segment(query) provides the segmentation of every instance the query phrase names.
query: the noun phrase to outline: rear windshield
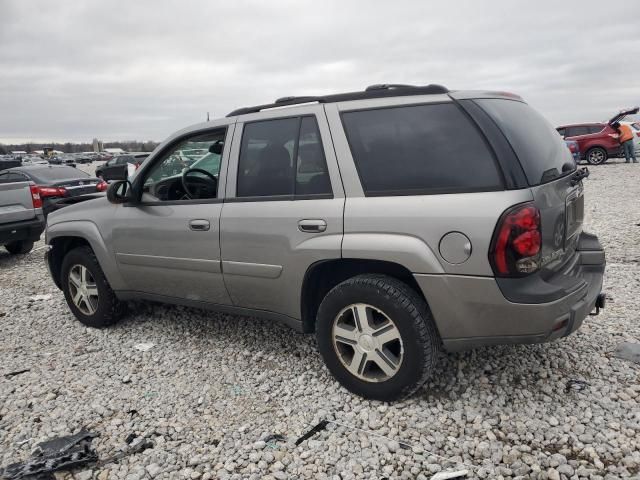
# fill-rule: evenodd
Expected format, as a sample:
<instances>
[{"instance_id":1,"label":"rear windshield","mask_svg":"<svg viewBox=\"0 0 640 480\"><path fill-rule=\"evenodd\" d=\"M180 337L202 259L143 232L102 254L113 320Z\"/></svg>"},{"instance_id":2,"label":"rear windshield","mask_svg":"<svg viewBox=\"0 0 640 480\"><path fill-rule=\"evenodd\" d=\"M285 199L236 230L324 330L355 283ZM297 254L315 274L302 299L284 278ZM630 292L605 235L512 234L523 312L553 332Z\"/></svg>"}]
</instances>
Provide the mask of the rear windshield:
<instances>
[{"instance_id":1,"label":"rear windshield","mask_svg":"<svg viewBox=\"0 0 640 480\"><path fill-rule=\"evenodd\" d=\"M365 195L414 195L497 190L502 188L502 179L493 156L484 139L464 113L453 103L417 105L347 112L342 114L342 119Z\"/></svg>"},{"instance_id":2,"label":"rear windshield","mask_svg":"<svg viewBox=\"0 0 640 480\"><path fill-rule=\"evenodd\" d=\"M57 167L47 167L40 169L33 169L26 171L36 182L47 182L71 179L89 178L90 175L74 167L61 166Z\"/></svg>"},{"instance_id":3,"label":"rear windshield","mask_svg":"<svg viewBox=\"0 0 640 480\"><path fill-rule=\"evenodd\" d=\"M500 99L481 99L476 101L492 118L499 126L510 143L521 163L529 183L532 186L546 183L574 171L576 167L570 152L562 138L550 123L540 114L525 103L519 101Z\"/></svg>"}]
</instances>

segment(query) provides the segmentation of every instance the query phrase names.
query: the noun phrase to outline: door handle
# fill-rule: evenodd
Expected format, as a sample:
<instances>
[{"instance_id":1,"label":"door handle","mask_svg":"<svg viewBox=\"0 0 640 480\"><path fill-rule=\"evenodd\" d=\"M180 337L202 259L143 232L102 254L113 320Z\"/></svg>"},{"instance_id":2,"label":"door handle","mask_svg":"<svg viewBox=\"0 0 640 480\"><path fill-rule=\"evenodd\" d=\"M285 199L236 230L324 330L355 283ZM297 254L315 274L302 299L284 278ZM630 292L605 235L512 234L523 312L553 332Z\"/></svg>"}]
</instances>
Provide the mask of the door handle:
<instances>
[{"instance_id":1,"label":"door handle","mask_svg":"<svg viewBox=\"0 0 640 480\"><path fill-rule=\"evenodd\" d=\"M319 219L306 219L298 221L298 228L301 232L310 233L316 233L323 232L327 229L327 224L325 220Z\"/></svg>"},{"instance_id":2,"label":"door handle","mask_svg":"<svg viewBox=\"0 0 640 480\"><path fill-rule=\"evenodd\" d=\"M210 228L210 222L207 220L199 219L189 220L189 228L194 231L208 231Z\"/></svg>"}]
</instances>

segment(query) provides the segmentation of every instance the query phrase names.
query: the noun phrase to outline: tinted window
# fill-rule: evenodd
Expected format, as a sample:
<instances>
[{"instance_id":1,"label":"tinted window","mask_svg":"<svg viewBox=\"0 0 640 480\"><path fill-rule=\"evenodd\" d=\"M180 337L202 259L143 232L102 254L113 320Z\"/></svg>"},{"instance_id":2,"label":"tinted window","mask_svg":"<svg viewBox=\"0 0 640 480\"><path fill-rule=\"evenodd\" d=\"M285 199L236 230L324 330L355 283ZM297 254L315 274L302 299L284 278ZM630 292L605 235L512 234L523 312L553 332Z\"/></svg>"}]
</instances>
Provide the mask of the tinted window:
<instances>
[{"instance_id":1,"label":"tinted window","mask_svg":"<svg viewBox=\"0 0 640 480\"><path fill-rule=\"evenodd\" d=\"M303 117L262 121L245 124L243 131L238 168L237 197L322 194L331 192L327 168L315 117Z\"/></svg>"},{"instance_id":2,"label":"tinted window","mask_svg":"<svg viewBox=\"0 0 640 480\"><path fill-rule=\"evenodd\" d=\"M598 125L588 126L588 133L591 134L600 133L603 129L603 127Z\"/></svg>"},{"instance_id":3,"label":"tinted window","mask_svg":"<svg viewBox=\"0 0 640 480\"><path fill-rule=\"evenodd\" d=\"M301 122L299 140L297 161L295 195L326 194L331 193L331 187L319 131L314 117L304 117Z\"/></svg>"},{"instance_id":4,"label":"tinted window","mask_svg":"<svg viewBox=\"0 0 640 480\"><path fill-rule=\"evenodd\" d=\"M38 183L42 183L61 180L71 179L88 178L90 175L76 168L67 166L53 166L51 167L46 167L39 169L31 169L24 172L33 179Z\"/></svg>"},{"instance_id":5,"label":"tinted window","mask_svg":"<svg viewBox=\"0 0 640 480\"><path fill-rule=\"evenodd\" d=\"M523 102L498 99L482 99L476 101L498 124L509 141L520 161L530 184L535 185L547 182L575 170L576 166L565 143L548 121L540 114Z\"/></svg>"},{"instance_id":6,"label":"tinted window","mask_svg":"<svg viewBox=\"0 0 640 480\"><path fill-rule=\"evenodd\" d=\"M27 180L27 178L21 174L15 173L2 173L4 174L0 174L0 183L5 183L22 182Z\"/></svg>"},{"instance_id":7,"label":"tinted window","mask_svg":"<svg viewBox=\"0 0 640 480\"><path fill-rule=\"evenodd\" d=\"M564 128L560 128L556 130L558 131L558 133L563 137L568 136L567 134L567 130L569 130Z\"/></svg>"},{"instance_id":8,"label":"tinted window","mask_svg":"<svg viewBox=\"0 0 640 480\"><path fill-rule=\"evenodd\" d=\"M434 104L429 105L398 107L342 113L342 118L364 191L369 195L402 195L428 193L441 193L501 189L501 178L493 157L482 136L455 104Z\"/></svg>"}]
</instances>

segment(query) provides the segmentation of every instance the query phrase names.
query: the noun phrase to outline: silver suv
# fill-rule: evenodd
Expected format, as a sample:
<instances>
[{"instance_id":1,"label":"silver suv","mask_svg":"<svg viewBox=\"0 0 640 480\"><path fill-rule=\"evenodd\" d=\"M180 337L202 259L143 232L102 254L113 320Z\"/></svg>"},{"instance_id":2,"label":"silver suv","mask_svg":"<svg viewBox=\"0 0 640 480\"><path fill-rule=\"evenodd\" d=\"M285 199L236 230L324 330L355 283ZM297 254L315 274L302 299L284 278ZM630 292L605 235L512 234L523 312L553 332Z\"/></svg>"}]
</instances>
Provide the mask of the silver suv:
<instances>
[{"instance_id":1,"label":"silver suv","mask_svg":"<svg viewBox=\"0 0 640 480\"><path fill-rule=\"evenodd\" d=\"M589 313L605 305L601 287L606 257L596 237L582 231L584 203L582 180L589 171L577 170L570 153L553 127L517 95L500 92L450 91L440 86L376 85L364 91L316 97L287 97L270 104L238 109L224 118L182 129L159 146L130 179L112 183L107 197L68 207L50 215L46 232L49 270L75 316L88 327L113 325L124 312L124 300L140 299L193 306L278 320L302 332L316 332L318 347L330 371L348 390L371 399L393 400L415 392L428 377L441 347L451 352L481 345L546 342L575 332Z\"/></svg>"}]
</instances>

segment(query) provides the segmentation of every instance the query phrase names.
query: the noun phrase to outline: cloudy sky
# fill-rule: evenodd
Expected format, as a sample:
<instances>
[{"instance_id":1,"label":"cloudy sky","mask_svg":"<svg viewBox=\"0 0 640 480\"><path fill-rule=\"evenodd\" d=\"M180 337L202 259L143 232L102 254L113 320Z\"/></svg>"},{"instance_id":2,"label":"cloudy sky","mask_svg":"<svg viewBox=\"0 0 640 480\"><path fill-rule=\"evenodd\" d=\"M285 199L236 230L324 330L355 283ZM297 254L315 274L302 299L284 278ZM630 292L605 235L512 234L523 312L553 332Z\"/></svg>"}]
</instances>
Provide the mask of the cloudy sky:
<instances>
[{"instance_id":1,"label":"cloudy sky","mask_svg":"<svg viewBox=\"0 0 640 480\"><path fill-rule=\"evenodd\" d=\"M622 107L640 104L640 7L637 0L576 0L554 1L486 0L416 1L282 0L121 1L87 0L0 0L0 142L28 141L90 141L94 136L108 141L120 139L161 140L176 129L204 120L207 112L220 117L237 107L271 101L280 96L359 90L372 83L440 83L452 89L497 89L517 92L555 124L605 120Z\"/></svg>"}]
</instances>

